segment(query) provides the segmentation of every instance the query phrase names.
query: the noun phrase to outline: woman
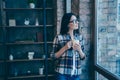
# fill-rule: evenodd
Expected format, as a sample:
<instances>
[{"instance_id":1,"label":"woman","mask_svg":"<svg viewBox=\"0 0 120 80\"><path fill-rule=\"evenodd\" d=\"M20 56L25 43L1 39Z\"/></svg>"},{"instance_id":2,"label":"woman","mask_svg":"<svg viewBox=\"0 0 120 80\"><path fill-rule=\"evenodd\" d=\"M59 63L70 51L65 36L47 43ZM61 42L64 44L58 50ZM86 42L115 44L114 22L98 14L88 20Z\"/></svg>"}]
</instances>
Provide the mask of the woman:
<instances>
[{"instance_id":1,"label":"woman","mask_svg":"<svg viewBox=\"0 0 120 80\"><path fill-rule=\"evenodd\" d=\"M80 60L83 59L81 60L85 59L85 54L83 52L83 40L82 36L77 32L79 32L78 27L78 21L75 15L76 14L71 13L67 13L63 15L61 25L61 29L60 34L55 37L53 44L53 50L51 55L53 59L54 58L56 62L56 66L55 69L56 73L57 73L55 78L57 79L55 80L80 80L80 76L81 70L80 66L81 66Z\"/></svg>"}]
</instances>

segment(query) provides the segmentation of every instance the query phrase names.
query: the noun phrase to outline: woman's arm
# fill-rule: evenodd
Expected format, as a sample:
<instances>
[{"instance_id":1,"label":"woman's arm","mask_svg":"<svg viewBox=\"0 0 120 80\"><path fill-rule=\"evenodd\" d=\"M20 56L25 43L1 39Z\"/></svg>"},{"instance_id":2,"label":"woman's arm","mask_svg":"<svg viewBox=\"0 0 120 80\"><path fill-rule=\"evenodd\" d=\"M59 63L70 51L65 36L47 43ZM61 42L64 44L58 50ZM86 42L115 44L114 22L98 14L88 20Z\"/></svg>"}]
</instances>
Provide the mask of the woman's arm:
<instances>
[{"instance_id":1,"label":"woman's arm","mask_svg":"<svg viewBox=\"0 0 120 80\"><path fill-rule=\"evenodd\" d=\"M86 56L85 53L84 54L81 48L79 48L78 51L80 55L82 60L85 59Z\"/></svg>"},{"instance_id":2,"label":"woman's arm","mask_svg":"<svg viewBox=\"0 0 120 80\"><path fill-rule=\"evenodd\" d=\"M67 49L71 48L71 44L72 46L71 41L69 41L65 44L67 45L64 45L61 49L60 46L59 37L58 36L60 35L57 35L54 39L53 44L53 48L50 56L52 57L50 58L56 59L54 58L59 58Z\"/></svg>"},{"instance_id":3,"label":"woman's arm","mask_svg":"<svg viewBox=\"0 0 120 80\"><path fill-rule=\"evenodd\" d=\"M70 49L72 44L70 40L68 43L67 41L67 44L59 50L59 51L55 53L55 58L59 58L66 50Z\"/></svg>"}]
</instances>

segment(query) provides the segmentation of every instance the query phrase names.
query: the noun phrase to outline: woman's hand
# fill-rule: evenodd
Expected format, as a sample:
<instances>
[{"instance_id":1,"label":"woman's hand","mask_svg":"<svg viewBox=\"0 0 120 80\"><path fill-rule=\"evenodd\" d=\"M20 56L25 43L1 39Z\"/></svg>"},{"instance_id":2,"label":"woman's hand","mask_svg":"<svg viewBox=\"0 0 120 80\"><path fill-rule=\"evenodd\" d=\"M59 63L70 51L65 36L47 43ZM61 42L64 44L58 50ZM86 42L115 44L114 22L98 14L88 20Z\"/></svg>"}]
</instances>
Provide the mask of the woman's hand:
<instances>
[{"instance_id":1,"label":"woman's hand","mask_svg":"<svg viewBox=\"0 0 120 80\"><path fill-rule=\"evenodd\" d=\"M65 46L60 49L59 51L55 53L55 58L59 58L64 52L72 47L72 41L68 41Z\"/></svg>"},{"instance_id":2,"label":"woman's hand","mask_svg":"<svg viewBox=\"0 0 120 80\"><path fill-rule=\"evenodd\" d=\"M80 45L78 40L74 40L73 42L73 46L72 46L74 50L78 50L77 51L81 50L81 45Z\"/></svg>"},{"instance_id":3,"label":"woman's hand","mask_svg":"<svg viewBox=\"0 0 120 80\"><path fill-rule=\"evenodd\" d=\"M80 55L82 60L85 59L85 55L82 50L81 47L81 46L78 40L74 40L73 42L73 46L72 46L74 50L77 50L78 51Z\"/></svg>"},{"instance_id":4,"label":"woman's hand","mask_svg":"<svg viewBox=\"0 0 120 80\"><path fill-rule=\"evenodd\" d=\"M69 49L72 47L72 41L68 41L70 42L66 42L68 43L64 46L68 47L66 48Z\"/></svg>"}]
</instances>

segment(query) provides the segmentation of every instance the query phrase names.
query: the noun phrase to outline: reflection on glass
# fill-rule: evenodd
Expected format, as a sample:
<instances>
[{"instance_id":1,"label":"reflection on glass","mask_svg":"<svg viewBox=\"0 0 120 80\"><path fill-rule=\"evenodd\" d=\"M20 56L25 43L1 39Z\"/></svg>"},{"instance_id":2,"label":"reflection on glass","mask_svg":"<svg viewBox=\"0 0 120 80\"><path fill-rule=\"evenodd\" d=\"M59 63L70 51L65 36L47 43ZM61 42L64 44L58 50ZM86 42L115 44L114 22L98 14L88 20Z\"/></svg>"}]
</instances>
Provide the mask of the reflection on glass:
<instances>
[{"instance_id":1,"label":"reflection on glass","mask_svg":"<svg viewBox=\"0 0 120 80\"><path fill-rule=\"evenodd\" d=\"M111 72L117 75L119 75L120 73L120 28L119 30L120 26L118 24L119 20L120 22L118 15L120 16L119 11L120 7L119 2L116 1L118 0L106 0L108 1L104 0L98 0L97 5L98 3L97 8L97 63ZM98 80L102 80L104 79L100 79Z\"/></svg>"}]
</instances>

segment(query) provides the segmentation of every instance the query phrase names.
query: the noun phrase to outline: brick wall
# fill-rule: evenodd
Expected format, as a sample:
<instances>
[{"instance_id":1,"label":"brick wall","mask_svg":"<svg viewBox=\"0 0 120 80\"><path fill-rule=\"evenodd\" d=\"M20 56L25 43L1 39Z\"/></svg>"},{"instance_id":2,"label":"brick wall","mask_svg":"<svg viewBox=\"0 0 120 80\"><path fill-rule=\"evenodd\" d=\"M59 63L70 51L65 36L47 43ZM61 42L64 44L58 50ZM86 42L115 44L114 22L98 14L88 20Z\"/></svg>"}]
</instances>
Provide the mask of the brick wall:
<instances>
[{"instance_id":1,"label":"brick wall","mask_svg":"<svg viewBox=\"0 0 120 80\"><path fill-rule=\"evenodd\" d=\"M85 54L87 55L86 60L81 63L83 63L82 66L83 64L82 69L81 80L94 80L91 78L93 78L92 74L93 70L92 72L93 66L91 63L91 60L92 62L91 56L94 54L90 52L91 46L90 48L91 44L91 30L93 27L92 23L93 24L92 20L93 22L92 17L93 19L93 9L92 11L93 7L93 2L92 1L94 0L79 0L79 10L80 22L79 26L80 24L80 31L83 36L84 36L85 42L85 50L86 50Z\"/></svg>"},{"instance_id":2,"label":"brick wall","mask_svg":"<svg viewBox=\"0 0 120 80\"><path fill-rule=\"evenodd\" d=\"M63 15L65 11L65 7L64 4L65 6L65 1L63 0L57 0L57 34L59 34L61 25L61 20Z\"/></svg>"}]
</instances>

